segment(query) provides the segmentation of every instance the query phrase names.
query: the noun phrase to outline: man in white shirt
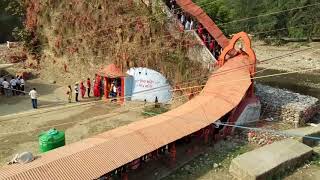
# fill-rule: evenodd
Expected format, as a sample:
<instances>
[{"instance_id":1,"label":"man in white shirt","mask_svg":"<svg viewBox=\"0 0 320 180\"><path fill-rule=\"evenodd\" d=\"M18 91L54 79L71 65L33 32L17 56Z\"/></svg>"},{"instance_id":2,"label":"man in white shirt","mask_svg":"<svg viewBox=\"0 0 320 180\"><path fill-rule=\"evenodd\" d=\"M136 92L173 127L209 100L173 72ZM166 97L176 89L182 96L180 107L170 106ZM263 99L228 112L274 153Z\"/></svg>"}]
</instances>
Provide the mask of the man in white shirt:
<instances>
[{"instance_id":1,"label":"man in white shirt","mask_svg":"<svg viewBox=\"0 0 320 180\"><path fill-rule=\"evenodd\" d=\"M185 30L190 30L190 23L187 19L185 26Z\"/></svg>"},{"instance_id":2,"label":"man in white shirt","mask_svg":"<svg viewBox=\"0 0 320 180\"><path fill-rule=\"evenodd\" d=\"M183 12L181 15L180 21L183 26L185 21L185 16Z\"/></svg>"},{"instance_id":3,"label":"man in white shirt","mask_svg":"<svg viewBox=\"0 0 320 180\"><path fill-rule=\"evenodd\" d=\"M16 91L17 83L15 78L13 76L10 81L11 87L12 89L12 93L14 97L16 95Z\"/></svg>"},{"instance_id":4,"label":"man in white shirt","mask_svg":"<svg viewBox=\"0 0 320 180\"><path fill-rule=\"evenodd\" d=\"M33 88L29 93L29 95L31 99L33 108L36 109L37 109L37 99L38 93L36 92L36 88Z\"/></svg>"},{"instance_id":5,"label":"man in white shirt","mask_svg":"<svg viewBox=\"0 0 320 180\"><path fill-rule=\"evenodd\" d=\"M5 77L4 80L2 83L2 87L4 88L4 92L5 96L9 96L10 94L10 87L9 89L10 83L8 82L7 81Z\"/></svg>"},{"instance_id":6,"label":"man in white shirt","mask_svg":"<svg viewBox=\"0 0 320 180\"><path fill-rule=\"evenodd\" d=\"M191 18L190 27L189 25L189 30L193 30L194 22Z\"/></svg>"}]
</instances>

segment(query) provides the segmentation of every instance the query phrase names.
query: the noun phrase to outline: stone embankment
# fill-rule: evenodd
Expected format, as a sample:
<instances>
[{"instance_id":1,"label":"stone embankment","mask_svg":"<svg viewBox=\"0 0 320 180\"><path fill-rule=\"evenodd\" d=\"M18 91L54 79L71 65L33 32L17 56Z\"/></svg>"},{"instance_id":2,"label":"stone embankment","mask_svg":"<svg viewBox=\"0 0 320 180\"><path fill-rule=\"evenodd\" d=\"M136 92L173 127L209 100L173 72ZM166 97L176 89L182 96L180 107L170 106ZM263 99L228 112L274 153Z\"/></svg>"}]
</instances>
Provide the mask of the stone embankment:
<instances>
[{"instance_id":1,"label":"stone embankment","mask_svg":"<svg viewBox=\"0 0 320 180\"><path fill-rule=\"evenodd\" d=\"M309 121L320 109L320 104L318 99L314 97L303 95L289 91L259 84L256 84L256 94L259 98L262 105L262 118L269 118L282 121L287 122L295 127L299 127L305 125L305 123Z\"/></svg>"}]
</instances>

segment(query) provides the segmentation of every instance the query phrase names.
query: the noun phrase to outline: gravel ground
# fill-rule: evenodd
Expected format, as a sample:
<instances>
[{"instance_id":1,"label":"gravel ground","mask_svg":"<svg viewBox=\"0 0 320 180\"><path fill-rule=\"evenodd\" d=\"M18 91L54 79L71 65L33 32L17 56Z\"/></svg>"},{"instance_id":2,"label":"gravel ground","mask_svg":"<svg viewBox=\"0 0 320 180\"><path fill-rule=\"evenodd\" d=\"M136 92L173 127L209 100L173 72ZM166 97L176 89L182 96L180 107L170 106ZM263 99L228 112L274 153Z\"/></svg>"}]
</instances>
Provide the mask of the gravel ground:
<instances>
[{"instance_id":1,"label":"gravel ground","mask_svg":"<svg viewBox=\"0 0 320 180\"><path fill-rule=\"evenodd\" d=\"M309 48L312 48L307 50L297 53L291 55L284 58L278 58L258 64L258 68L268 68L277 70L290 71L297 71L307 69L316 68L320 68L320 57L319 59L320 51L320 43L316 42L308 44L294 43L289 43L283 46L279 46L279 47L267 45L260 41L255 41L253 48L257 56L258 61L260 61L275 57L286 54L292 52ZM320 69L316 72L320 73Z\"/></svg>"}]
</instances>

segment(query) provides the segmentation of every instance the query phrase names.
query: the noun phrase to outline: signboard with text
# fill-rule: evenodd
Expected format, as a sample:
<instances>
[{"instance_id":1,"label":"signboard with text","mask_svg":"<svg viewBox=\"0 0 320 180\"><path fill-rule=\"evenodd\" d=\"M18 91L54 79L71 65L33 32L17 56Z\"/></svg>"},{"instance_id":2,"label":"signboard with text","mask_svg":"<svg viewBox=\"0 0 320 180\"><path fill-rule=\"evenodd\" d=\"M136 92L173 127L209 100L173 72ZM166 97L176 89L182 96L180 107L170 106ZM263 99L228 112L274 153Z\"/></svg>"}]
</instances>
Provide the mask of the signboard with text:
<instances>
[{"instance_id":1,"label":"signboard with text","mask_svg":"<svg viewBox=\"0 0 320 180\"><path fill-rule=\"evenodd\" d=\"M156 97L158 98L158 102L163 103L169 102L172 97L171 87L164 76L158 72L147 68L132 68L127 71L127 74L131 75L134 79L132 91L132 100L140 100L142 101L146 100L148 102L155 102Z\"/></svg>"}]
</instances>

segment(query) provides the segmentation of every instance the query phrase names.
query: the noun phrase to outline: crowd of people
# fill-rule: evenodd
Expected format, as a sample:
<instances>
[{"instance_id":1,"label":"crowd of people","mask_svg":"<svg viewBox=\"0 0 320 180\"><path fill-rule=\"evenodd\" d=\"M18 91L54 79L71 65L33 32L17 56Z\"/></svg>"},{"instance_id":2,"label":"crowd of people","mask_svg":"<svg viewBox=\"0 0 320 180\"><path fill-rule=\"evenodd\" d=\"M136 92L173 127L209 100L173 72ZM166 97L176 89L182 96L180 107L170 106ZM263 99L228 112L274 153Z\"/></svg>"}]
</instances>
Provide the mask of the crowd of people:
<instances>
[{"instance_id":1,"label":"crowd of people","mask_svg":"<svg viewBox=\"0 0 320 180\"><path fill-rule=\"evenodd\" d=\"M90 98L91 86L91 82L90 78L87 78L86 85L85 87L83 80L82 82L81 80L80 85L77 81L77 84L76 82L73 88L69 85L66 92L68 101L70 104L72 101L72 97L74 92L75 98L75 102L79 102L79 93L81 94L81 98L84 99L87 91L87 97Z\"/></svg>"},{"instance_id":2,"label":"crowd of people","mask_svg":"<svg viewBox=\"0 0 320 180\"><path fill-rule=\"evenodd\" d=\"M8 75L5 75L7 76L1 74L0 77L0 95L3 95L7 97L12 96L23 96L26 94L25 87L25 79L21 76L17 75L16 77L12 76L8 78L7 79ZM27 93L30 97L31 98L32 106L35 109L37 109L37 100L38 94L35 87L29 92Z\"/></svg>"},{"instance_id":3,"label":"crowd of people","mask_svg":"<svg viewBox=\"0 0 320 180\"><path fill-rule=\"evenodd\" d=\"M112 100L112 101L116 101L116 97L120 95L121 91L121 87L119 82L115 79L111 84L111 86L109 86L105 87L104 77L103 79L100 75L95 74L95 78L93 84L93 96L103 98L101 97L105 95L105 88L109 88L109 92L108 97L113 99ZM79 95L80 93L82 99L91 97L91 92L92 86L90 78L87 78L86 82L85 84L82 80L80 83L76 82L74 86L72 89L71 85L68 86L67 91L66 93L68 98L68 102L71 103L72 101L73 93L75 98L75 102L79 102Z\"/></svg>"},{"instance_id":4,"label":"crowd of people","mask_svg":"<svg viewBox=\"0 0 320 180\"><path fill-rule=\"evenodd\" d=\"M171 12L177 19L181 24L183 26L184 30L195 30L201 39L203 43L209 50L216 59L218 59L218 58L221 53L222 48L221 47L217 42L203 26L201 23L200 23L194 18L189 14L185 12L180 8L176 2L176 0L166 0L166 3L169 8Z\"/></svg>"},{"instance_id":5,"label":"crowd of people","mask_svg":"<svg viewBox=\"0 0 320 180\"><path fill-rule=\"evenodd\" d=\"M19 76L14 77L14 76L7 78L9 76L0 75L0 95L4 95L8 97L11 96L25 95L24 88L25 90L25 81L23 77L18 75Z\"/></svg>"}]
</instances>

